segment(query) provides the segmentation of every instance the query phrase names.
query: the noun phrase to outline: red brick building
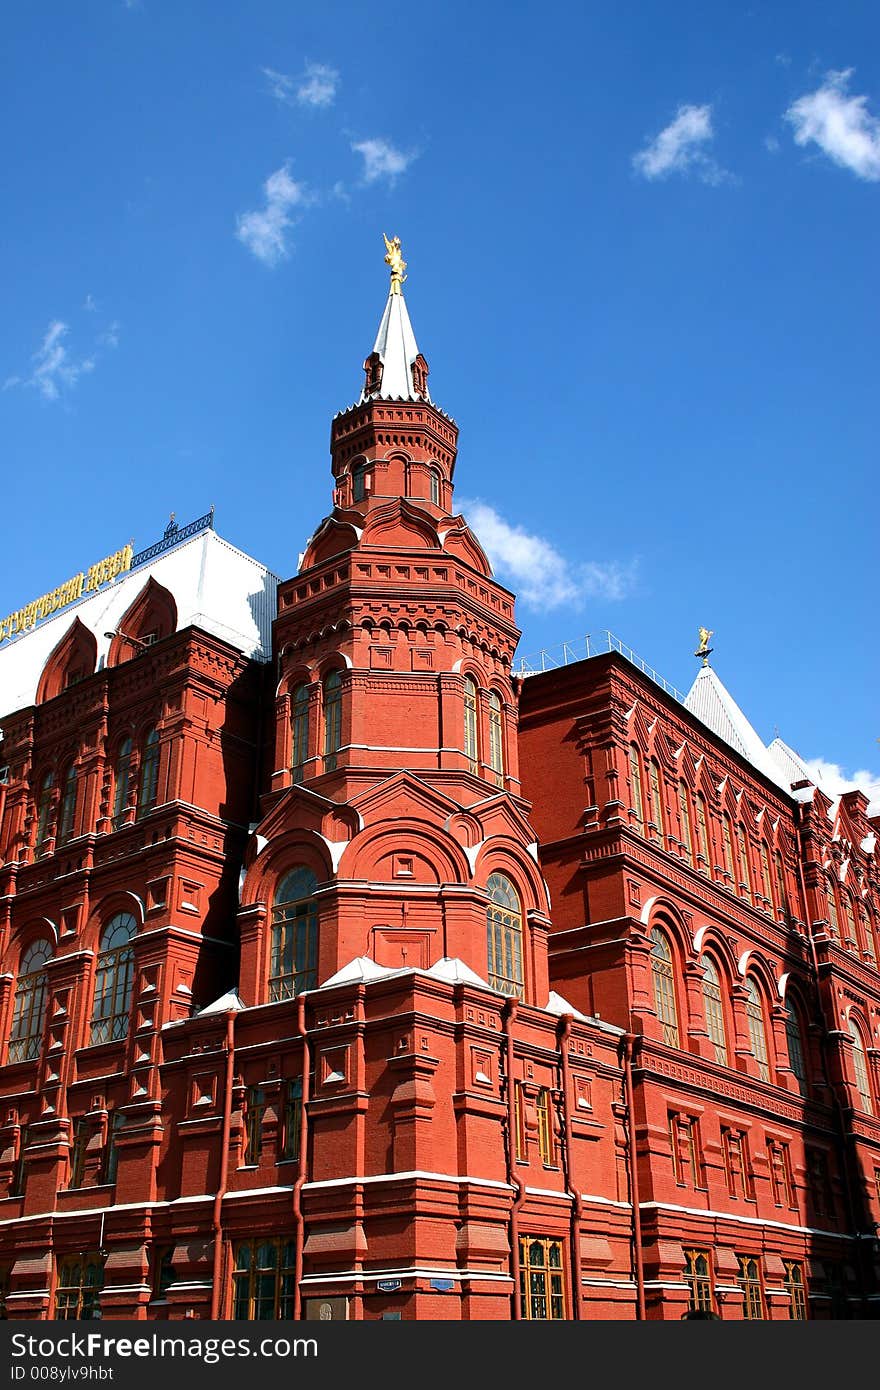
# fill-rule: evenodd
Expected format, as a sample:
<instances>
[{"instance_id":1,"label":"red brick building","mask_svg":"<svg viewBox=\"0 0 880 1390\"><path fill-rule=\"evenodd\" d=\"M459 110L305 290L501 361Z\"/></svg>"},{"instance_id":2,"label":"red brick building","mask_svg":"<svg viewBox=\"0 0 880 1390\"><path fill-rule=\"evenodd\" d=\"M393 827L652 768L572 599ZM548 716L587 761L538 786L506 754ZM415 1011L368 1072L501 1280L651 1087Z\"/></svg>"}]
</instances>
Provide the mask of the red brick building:
<instances>
[{"instance_id":1,"label":"red brick building","mask_svg":"<svg viewBox=\"0 0 880 1390\"><path fill-rule=\"evenodd\" d=\"M332 420L333 503L292 578L282 582L216 535L210 514L138 555L123 550L0 623L0 950L0 1279L8 1318L678 1319L690 1307L710 1307L726 1318L871 1317L877 1306L877 1223L880 1217L876 827L859 792L831 801L779 741L766 750L708 664L682 702L617 651L527 679L515 673L515 606L453 502L457 426L435 404L395 276L358 402Z\"/></svg>"}]
</instances>

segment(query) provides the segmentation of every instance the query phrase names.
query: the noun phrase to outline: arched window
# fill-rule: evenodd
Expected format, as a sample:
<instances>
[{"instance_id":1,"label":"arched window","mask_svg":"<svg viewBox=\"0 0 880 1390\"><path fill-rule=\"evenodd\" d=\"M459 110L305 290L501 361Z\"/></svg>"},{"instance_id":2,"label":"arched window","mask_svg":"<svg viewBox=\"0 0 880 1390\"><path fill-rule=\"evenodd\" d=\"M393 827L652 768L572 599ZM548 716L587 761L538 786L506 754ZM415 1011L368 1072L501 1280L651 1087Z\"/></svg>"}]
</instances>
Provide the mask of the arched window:
<instances>
[{"instance_id":1,"label":"arched window","mask_svg":"<svg viewBox=\"0 0 880 1390\"><path fill-rule=\"evenodd\" d=\"M54 784L54 773L50 770L45 775L41 784L37 813L36 849L39 851L44 845L48 837L49 822Z\"/></svg>"},{"instance_id":2,"label":"arched window","mask_svg":"<svg viewBox=\"0 0 880 1390\"><path fill-rule=\"evenodd\" d=\"M680 1047L679 1032L676 1003L672 952L667 937L659 928L654 927L650 935L652 943L651 958L651 966L654 1002L658 1017L662 1025L663 1041L669 1046Z\"/></svg>"},{"instance_id":3,"label":"arched window","mask_svg":"<svg viewBox=\"0 0 880 1390\"><path fill-rule=\"evenodd\" d=\"M437 470L433 468L429 470L430 490L430 500L432 504L440 506L440 476Z\"/></svg>"},{"instance_id":4,"label":"arched window","mask_svg":"<svg viewBox=\"0 0 880 1390\"><path fill-rule=\"evenodd\" d=\"M520 902L514 886L506 876L500 873L492 873L487 882L489 901L487 914L488 980L491 986L503 994L522 999L523 995L522 916Z\"/></svg>"},{"instance_id":5,"label":"arched window","mask_svg":"<svg viewBox=\"0 0 880 1390\"><path fill-rule=\"evenodd\" d=\"M659 766L655 759L651 759L649 767L652 820L655 829L654 834L661 844L665 844L664 833L664 822L661 787L661 778Z\"/></svg>"},{"instance_id":6,"label":"arched window","mask_svg":"<svg viewBox=\"0 0 880 1390\"><path fill-rule=\"evenodd\" d=\"M66 773L63 781L58 823L57 841L58 845L63 845L70 839L74 829L77 795L77 771L75 763L71 763Z\"/></svg>"},{"instance_id":7,"label":"arched window","mask_svg":"<svg viewBox=\"0 0 880 1390\"><path fill-rule=\"evenodd\" d=\"M629 761L632 809L635 814L637 825L640 832L644 834L644 807L642 785L640 756L636 744L631 744L629 748Z\"/></svg>"},{"instance_id":8,"label":"arched window","mask_svg":"<svg viewBox=\"0 0 880 1390\"><path fill-rule=\"evenodd\" d=\"M352 488L352 501L356 502L364 500L366 492L366 464L360 463L353 468L351 472Z\"/></svg>"},{"instance_id":9,"label":"arched window","mask_svg":"<svg viewBox=\"0 0 880 1390\"><path fill-rule=\"evenodd\" d=\"M730 817L726 812L722 812L721 818L722 822L724 858L724 866L728 876L730 885L735 891L735 878L733 860L732 837L732 827Z\"/></svg>"},{"instance_id":10,"label":"arched window","mask_svg":"<svg viewBox=\"0 0 880 1390\"><path fill-rule=\"evenodd\" d=\"M308 867L300 866L289 872L277 887L273 903L269 995L270 1002L291 998L317 986L318 942L317 910L314 898L317 882L315 874Z\"/></svg>"},{"instance_id":11,"label":"arched window","mask_svg":"<svg viewBox=\"0 0 880 1390\"><path fill-rule=\"evenodd\" d=\"M44 967L52 954L52 948L49 942L41 939L32 943L22 955L14 999L13 1016L7 1059L10 1063L38 1058L41 1049L45 1022L47 991L47 978Z\"/></svg>"},{"instance_id":12,"label":"arched window","mask_svg":"<svg viewBox=\"0 0 880 1390\"><path fill-rule=\"evenodd\" d=\"M840 936L836 896L834 886L831 878L827 877L825 881L828 910L828 924L830 935L836 939Z\"/></svg>"},{"instance_id":13,"label":"arched window","mask_svg":"<svg viewBox=\"0 0 880 1390\"><path fill-rule=\"evenodd\" d=\"M464 750L468 761L469 771L476 776L479 772L478 754L478 701L477 686L471 677L465 677L464 684Z\"/></svg>"},{"instance_id":14,"label":"arched window","mask_svg":"<svg viewBox=\"0 0 880 1390\"><path fill-rule=\"evenodd\" d=\"M703 983L702 987L708 1034L714 1047L715 1059L721 1065L728 1065L728 1056L720 981L715 965L707 956L703 958Z\"/></svg>"},{"instance_id":15,"label":"arched window","mask_svg":"<svg viewBox=\"0 0 880 1390\"><path fill-rule=\"evenodd\" d=\"M154 727L147 733L142 749L137 808L137 817L141 818L150 812L156 804L158 781L159 755L159 733Z\"/></svg>"},{"instance_id":16,"label":"arched window","mask_svg":"<svg viewBox=\"0 0 880 1390\"><path fill-rule=\"evenodd\" d=\"M853 1067L861 1108L869 1114L873 1114L872 1098L864 1043L859 1025L850 1017L848 1024L848 1029L852 1042Z\"/></svg>"},{"instance_id":17,"label":"arched window","mask_svg":"<svg viewBox=\"0 0 880 1390\"><path fill-rule=\"evenodd\" d=\"M698 854L702 855L703 861L699 866L702 873L709 874L710 844L705 800L702 794L698 793L696 798L697 816L697 846Z\"/></svg>"},{"instance_id":18,"label":"arched window","mask_svg":"<svg viewBox=\"0 0 880 1390\"><path fill-rule=\"evenodd\" d=\"M738 821L736 825L736 833L739 859L740 885L749 901L753 901L753 891L746 836L742 823Z\"/></svg>"},{"instance_id":19,"label":"arched window","mask_svg":"<svg viewBox=\"0 0 880 1390\"><path fill-rule=\"evenodd\" d=\"M502 724L502 709L500 696L493 690L489 695L488 702L489 744L489 759L493 777L498 786L503 786L504 774Z\"/></svg>"},{"instance_id":20,"label":"arched window","mask_svg":"<svg viewBox=\"0 0 880 1390\"><path fill-rule=\"evenodd\" d=\"M128 1033L131 1006L134 960L132 942L137 925L134 917L128 913L122 912L115 915L104 928L97 961L94 1003L92 1014L90 1040L94 1044L123 1039Z\"/></svg>"},{"instance_id":21,"label":"arched window","mask_svg":"<svg viewBox=\"0 0 880 1390\"><path fill-rule=\"evenodd\" d=\"M877 963L877 957L874 940L873 931L872 915L869 909L863 906L861 912L861 919L863 928L865 957L876 967Z\"/></svg>"},{"instance_id":22,"label":"arched window","mask_svg":"<svg viewBox=\"0 0 880 1390\"><path fill-rule=\"evenodd\" d=\"M682 839L684 843L687 859L692 865L694 860L694 850L693 835L688 790L685 783L682 779L679 783L679 801Z\"/></svg>"},{"instance_id":23,"label":"arched window","mask_svg":"<svg viewBox=\"0 0 880 1390\"><path fill-rule=\"evenodd\" d=\"M760 992L753 978L748 976L745 981L746 999L746 1010L751 1050L758 1065L759 1075L764 1082L771 1082L766 1030L763 1007Z\"/></svg>"},{"instance_id":24,"label":"arched window","mask_svg":"<svg viewBox=\"0 0 880 1390\"><path fill-rule=\"evenodd\" d=\"M309 690L307 684L300 684L291 693L291 721L292 743L291 770L293 783L298 784L303 781L305 765L308 758L309 732Z\"/></svg>"},{"instance_id":25,"label":"arched window","mask_svg":"<svg viewBox=\"0 0 880 1390\"><path fill-rule=\"evenodd\" d=\"M763 889L767 910L773 914L773 891L770 866L769 851L766 841L762 838L760 842L760 854Z\"/></svg>"},{"instance_id":26,"label":"arched window","mask_svg":"<svg viewBox=\"0 0 880 1390\"><path fill-rule=\"evenodd\" d=\"M324 771L331 771L336 768L338 752L341 746L342 704L342 679L339 670L329 672L323 683L324 743Z\"/></svg>"},{"instance_id":27,"label":"arched window","mask_svg":"<svg viewBox=\"0 0 880 1390\"><path fill-rule=\"evenodd\" d=\"M112 823L114 829L118 829L123 822L125 812L128 802L131 778L131 766L133 745L131 737L126 737L120 745L117 755Z\"/></svg>"},{"instance_id":28,"label":"arched window","mask_svg":"<svg viewBox=\"0 0 880 1390\"><path fill-rule=\"evenodd\" d=\"M801 1022L797 1009L791 997L787 995L785 1005L786 1014L785 1027L790 1068L795 1076L801 1094L806 1096L808 1089L806 1065Z\"/></svg>"}]
</instances>

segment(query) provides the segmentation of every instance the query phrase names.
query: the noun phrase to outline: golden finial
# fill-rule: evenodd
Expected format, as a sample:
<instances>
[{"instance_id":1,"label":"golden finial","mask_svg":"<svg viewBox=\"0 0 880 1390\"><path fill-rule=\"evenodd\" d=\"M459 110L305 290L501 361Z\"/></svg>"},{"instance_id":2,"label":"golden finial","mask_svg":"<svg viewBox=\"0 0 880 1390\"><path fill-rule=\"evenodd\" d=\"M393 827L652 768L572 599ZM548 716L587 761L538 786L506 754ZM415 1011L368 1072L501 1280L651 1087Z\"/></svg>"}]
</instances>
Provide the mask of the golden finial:
<instances>
[{"instance_id":1,"label":"golden finial","mask_svg":"<svg viewBox=\"0 0 880 1390\"><path fill-rule=\"evenodd\" d=\"M713 635L713 631L701 626L698 630L698 647L694 654L697 657L702 658L702 665L705 667L709 665L709 656L713 649L708 645L710 640Z\"/></svg>"},{"instance_id":2,"label":"golden finial","mask_svg":"<svg viewBox=\"0 0 880 1390\"><path fill-rule=\"evenodd\" d=\"M407 263L403 260L399 235L389 240L383 231L383 238L386 249L385 262L389 265L391 272L390 290L392 294L400 294L403 281L407 278L405 272Z\"/></svg>"}]
</instances>

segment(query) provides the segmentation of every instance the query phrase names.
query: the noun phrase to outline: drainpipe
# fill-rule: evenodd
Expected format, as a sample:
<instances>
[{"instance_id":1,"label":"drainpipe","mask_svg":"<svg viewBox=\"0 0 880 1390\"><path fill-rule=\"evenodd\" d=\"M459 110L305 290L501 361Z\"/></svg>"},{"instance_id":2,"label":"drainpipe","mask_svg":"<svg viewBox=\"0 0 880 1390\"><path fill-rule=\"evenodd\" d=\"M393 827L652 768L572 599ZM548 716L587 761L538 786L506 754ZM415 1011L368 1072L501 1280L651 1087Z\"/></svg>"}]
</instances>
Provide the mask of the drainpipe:
<instances>
[{"instance_id":1,"label":"drainpipe","mask_svg":"<svg viewBox=\"0 0 880 1390\"><path fill-rule=\"evenodd\" d=\"M301 1195L303 1186L307 1178L308 1120L308 1105L310 1097L310 1048L305 1019L306 1000L301 993L297 999L297 1029L303 1040L303 1065L301 1109L300 1146L297 1175L294 1185L292 1205L295 1228L294 1289L293 1320L302 1320L302 1304L301 1285L303 1269L304 1234L304 1220Z\"/></svg>"},{"instance_id":2,"label":"drainpipe","mask_svg":"<svg viewBox=\"0 0 880 1390\"><path fill-rule=\"evenodd\" d=\"M561 1017L557 1043L560 1053L565 1144L564 1153L564 1173L567 1193L572 1200L572 1222L570 1236L573 1289L572 1311L574 1320L581 1320L581 1303L582 1269L580 1247L580 1235L582 1219L582 1200L576 1184L572 1177L573 1137L570 1104L570 1071L568 1053L568 1041L571 1033L573 1017L569 1012Z\"/></svg>"},{"instance_id":3,"label":"drainpipe","mask_svg":"<svg viewBox=\"0 0 880 1390\"><path fill-rule=\"evenodd\" d=\"M507 1170L508 1180L515 1190L510 1216L511 1267L513 1280L513 1320L522 1320L523 1314L520 1287L519 1212L525 1200L525 1188L516 1171L516 1133L513 1024L517 1013L516 999L508 998L503 1005L502 1022L506 1048L506 1068L508 1115L507 1136Z\"/></svg>"},{"instance_id":4,"label":"drainpipe","mask_svg":"<svg viewBox=\"0 0 880 1390\"><path fill-rule=\"evenodd\" d=\"M226 1061L224 1089L224 1100L221 1139L220 1172L217 1191L214 1198L212 1227L214 1244L213 1253L213 1277L210 1320L219 1320L222 1289L221 1272L223 1249L222 1222L222 1202L227 1190L228 1174L229 1142L230 1138L234 1063L234 1031L235 1011L229 1010L226 1015L226 1032L225 1039Z\"/></svg>"},{"instance_id":5,"label":"drainpipe","mask_svg":"<svg viewBox=\"0 0 880 1390\"><path fill-rule=\"evenodd\" d=\"M643 1321L646 1317L645 1304L644 1271L641 1229L640 1206L636 1145L635 1116L632 1076L632 1064L636 1040L635 1035L627 1033L622 1038L623 1052L625 1096L629 1130L628 1162L632 1211L632 1221L637 1307L637 1318Z\"/></svg>"}]
</instances>

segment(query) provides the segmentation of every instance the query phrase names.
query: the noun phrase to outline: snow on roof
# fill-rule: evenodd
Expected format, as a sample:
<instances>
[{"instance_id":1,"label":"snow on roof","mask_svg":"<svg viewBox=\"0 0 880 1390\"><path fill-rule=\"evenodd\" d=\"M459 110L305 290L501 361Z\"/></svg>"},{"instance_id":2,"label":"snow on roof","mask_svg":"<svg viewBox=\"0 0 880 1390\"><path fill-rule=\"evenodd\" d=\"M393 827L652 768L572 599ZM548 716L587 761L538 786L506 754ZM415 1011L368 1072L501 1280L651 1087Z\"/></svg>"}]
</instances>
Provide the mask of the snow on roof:
<instances>
[{"instance_id":1,"label":"snow on roof","mask_svg":"<svg viewBox=\"0 0 880 1390\"><path fill-rule=\"evenodd\" d=\"M623 1034L624 1030L614 1025L607 1023L595 1016L588 1016L575 1009L563 996L552 990L549 995L545 1011L560 1017L566 1014L572 1015L575 1019L585 1022L602 1030L619 1035Z\"/></svg>"},{"instance_id":2,"label":"snow on roof","mask_svg":"<svg viewBox=\"0 0 880 1390\"><path fill-rule=\"evenodd\" d=\"M410 400L432 402L426 386L422 395L415 391L412 373L412 365L419 353L404 297L402 292L389 294L372 352L378 354L383 364L381 384L377 392L368 393L365 387L360 396L359 405L371 399Z\"/></svg>"},{"instance_id":3,"label":"snow on roof","mask_svg":"<svg viewBox=\"0 0 880 1390\"><path fill-rule=\"evenodd\" d=\"M381 967L371 958L367 956L361 956L354 959L319 986L323 989L345 983L354 983L371 981L392 976L403 972L398 968Z\"/></svg>"},{"instance_id":4,"label":"snow on roof","mask_svg":"<svg viewBox=\"0 0 880 1390\"><path fill-rule=\"evenodd\" d=\"M214 1002L197 1011L195 1016L199 1017L233 1011L240 1011L247 1008L235 989L231 989Z\"/></svg>"},{"instance_id":5,"label":"snow on roof","mask_svg":"<svg viewBox=\"0 0 880 1390\"><path fill-rule=\"evenodd\" d=\"M114 630L151 576L172 593L177 607L178 631L193 624L237 648L244 656L267 662L271 656L271 627L277 610L276 593L279 579L264 566L217 535L213 528L207 527L149 560L123 573L96 591L71 603L23 634L0 644L0 717L34 703L41 674L49 656L77 617L94 635L97 642L97 670L104 667Z\"/></svg>"},{"instance_id":6,"label":"snow on roof","mask_svg":"<svg viewBox=\"0 0 880 1390\"><path fill-rule=\"evenodd\" d=\"M453 983L466 983L484 988L491 988L488 983L459 958L443 957L426 971L427 975Z\"/></svg>"}]
</instances>

